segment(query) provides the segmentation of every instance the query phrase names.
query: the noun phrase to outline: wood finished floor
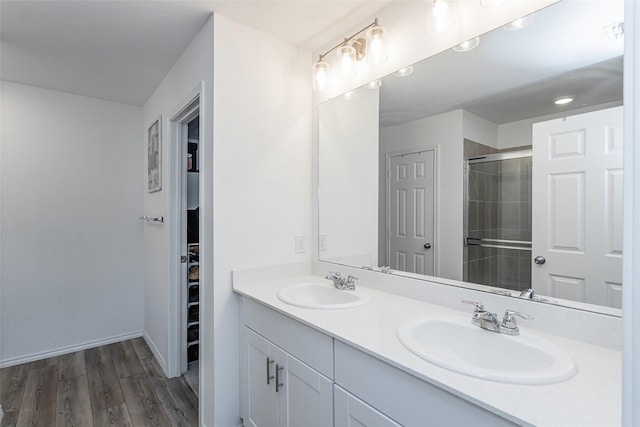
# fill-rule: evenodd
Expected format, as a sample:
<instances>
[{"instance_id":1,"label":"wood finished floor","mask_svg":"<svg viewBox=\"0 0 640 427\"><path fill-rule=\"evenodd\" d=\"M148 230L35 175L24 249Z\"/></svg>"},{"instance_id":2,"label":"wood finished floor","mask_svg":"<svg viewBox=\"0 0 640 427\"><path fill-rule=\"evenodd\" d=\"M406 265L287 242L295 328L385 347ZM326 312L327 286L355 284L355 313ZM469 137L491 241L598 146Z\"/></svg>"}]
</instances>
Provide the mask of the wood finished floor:
<instances>
[{"instance_id":1,"label":"wood finished floor","mask_svg":"<svg viewBox=\"0 0 640 427\"><path fill-rule=\"evenodd\" d=\"M137 338L121 342L16 366L0 369L0 405L4 412L0 427L107 427L136 427L167 426L194 427L198 425L198 400L183 377L167 379L143 339Z\"/></svg>"}]
</instances>

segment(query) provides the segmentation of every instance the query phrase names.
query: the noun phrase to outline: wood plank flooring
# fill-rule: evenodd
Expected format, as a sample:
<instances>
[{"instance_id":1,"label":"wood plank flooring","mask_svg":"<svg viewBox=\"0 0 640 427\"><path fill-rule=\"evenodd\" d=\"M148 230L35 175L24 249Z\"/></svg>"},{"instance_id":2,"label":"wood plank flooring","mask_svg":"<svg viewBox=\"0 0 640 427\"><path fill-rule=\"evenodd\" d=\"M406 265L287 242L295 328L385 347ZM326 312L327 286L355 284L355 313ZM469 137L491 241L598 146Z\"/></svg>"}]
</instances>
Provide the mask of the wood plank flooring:
<instances>
[{"instance_id":1,"label":"wood plank flooring","mask_svg":"<svg viewBox=\"0 0 640 427\"><path fill-rule=\"evenodd\" d=\"M16 366L0 369L0 404L4 412L0 427L148 427L152 426L169 427L194 427L198 425L198 399L183 377L167 379L142 337L134 339Z\"/></svg>"}]
</instances>

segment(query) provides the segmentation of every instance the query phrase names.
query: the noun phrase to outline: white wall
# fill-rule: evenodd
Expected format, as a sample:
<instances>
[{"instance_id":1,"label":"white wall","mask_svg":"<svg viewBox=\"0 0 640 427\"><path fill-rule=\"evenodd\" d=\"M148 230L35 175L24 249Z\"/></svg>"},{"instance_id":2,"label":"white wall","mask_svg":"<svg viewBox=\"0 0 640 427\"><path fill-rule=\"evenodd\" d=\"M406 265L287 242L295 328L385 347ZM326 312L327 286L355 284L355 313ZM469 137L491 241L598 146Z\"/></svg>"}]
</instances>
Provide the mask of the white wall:
<instances>
[{"instance_id":1,"label":"white wall","mask_svg":"<svg viewBox=\"0 0 640 427\"><path fill-rule=\"evenodd\" d=\"M463 251L463 136L462 128L463 118L463 110L458 110L451 112L395 126L380 128L380 157L384 158L386 154L406 148L425 147L437 147L436 172L436 228L434 249L436 253L436 276L462 281ZM379 212L380 217L384 218L384 212ZM384 186L380 186L381 191L384 192Z\"/></svg>"},{"instance_id":2,"label":"white wall","mask_svg":"<svg viewBox=\"0 0 640 427\"><path fill-rule=\"evenodd\" d=\"M467 111L463 110L462 112L463 116L463 122L462 126L463 138L466 139L495 148L498 148L498 126L494 123Z\"/></svg>"},{"instance_id":3,"label":"white wall","mask_svg":"<svg viewBox=\"0 0 640 427\"><path fill-rule=\"evenodd\" d=\"M171 161L168 133L168 117L194 88L204 82L202 117L204 128L201 138L201 176L200 199L201 229L200 312L202 341L200 350L201 364L201 422L207 426L232 426L240 424L239 308L238 299L232 290L231 269L304 261L310 260L311 212L310 83L307 70L311 56L283 42L215 14L192 42L144 107L144 142L141 148L146 154L146 127L161 114L163 118L163 191L148 194L144 177L144 214L153 215L170 215L169 172ZM171 231L166 223L162 226L146 225L145 233L145 334L165 364L168 356L169 302L169 291L174 285L170 265L177 263L170 251ZM295 237L298 233L306 237L306 253L295 254ZM238 55L250 46L251 54Z\"/></svg>"},{"instance_id":4,"label":"white wall","mask_svg":"<svg viewBox=\"0 0 640 427\"><path fill-rule=\"evenodd\" d=\"M138 218L142 211L141 192L142 158L139 146L142 116L141 108L2 81L1 86L1 284L1 338L0 364L14 364L86 346L141 333L143 325L142 225Z\"/></svg>"},{"instance_id":5,"label":"white wall","mask_svg":"<svg viewBox=\"0 0 640 427\"><path fill-rule=\"evenodd\" d=\"M378 265L378 190L379 90L363 89L358 90L353 99L338 97L320 105L319 126L320 143L319 152L319 164L326 167L320 167L318 196L320 209L319 233L326 237L326 251L320 251L320 259L334 262L360 266L369 265Z\"/></svg>"},{"instance_id":6,"label":"white wall","mask_svg":"<svg viewBox=\"0 0 640 427\"><path fill-rule=\"evenodd\" d=\"M208 336L213 337L214 359L205 361L214 369L208 373L215 382L214 397L205 403L207 426L234 426L240 423L239 340L240 334L239 297L232 292L231 269L306 261L310 260L311 220L311 85L309 69L311 55L281 41L219 15L215 15L214 114L214 259L214 329ZM306 253L296 255L294 242L296 233L306 235Z\"/></svg>"},{"instance_id":7,"label":"white wall","mask_svg":"<svg viewBox=\"0 0 640 427\"><path fill-rule=\"evenodd\" d=\"M200 137L200 176L203 182L200 187L201 245L200 263L201 321L212 303L213 271L212 250L212 202L213 194L211 153L213 149L212 115L213 91L213 18L211 18L194 38L144 106L143 129L140 136L139 152L143 153L146 172L147 128L157 117L162 116L162 192L147 193L147 174L139 180L143 191L144 215L165 216L165 224L145 224L144 233L145 310L144 323L145 337L166 371L171 360L169 338L177 345L178 337L170 335L170 331L175 331L179 321L176 306L170 305L169 295L180 285L178 249L171 246L177 244L175 233L180 220L170 211L171 175L175 155L172 151L168 122L188 101L195 89L203 88L200 124L203 128ZM211 399L210 391L212 387L210 383L200 391L203 403ZM211 349L207 344L209 340L205 340L201 350L201 357L212 358ZM201 323L201 334L207 335L207 324Z\"/></svg>"}]
</instances>

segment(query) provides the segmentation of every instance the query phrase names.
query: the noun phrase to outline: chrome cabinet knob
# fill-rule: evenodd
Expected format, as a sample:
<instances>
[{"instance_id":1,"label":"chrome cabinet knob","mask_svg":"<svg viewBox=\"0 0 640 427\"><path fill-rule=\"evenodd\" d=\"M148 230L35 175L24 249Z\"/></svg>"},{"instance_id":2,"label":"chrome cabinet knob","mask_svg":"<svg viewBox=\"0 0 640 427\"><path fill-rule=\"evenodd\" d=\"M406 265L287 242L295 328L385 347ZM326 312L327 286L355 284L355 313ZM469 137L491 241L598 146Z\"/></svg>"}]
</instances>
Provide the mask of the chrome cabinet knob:
<instances>
[{"instance_id":1,"label":"chrome cabinet knob","mask_svg":"<svg viewBox=\"0 0 640 427\"><path fill-rule=\"evenodd\" d=\"M542 256L536 256L534 259L534 263L538 265L541 265L545 263L546 261L546 259Z\"/></svg>"},{"instance_id":2,"label":"chrome cabinet knob","mask_svg":"<svg viewBox=\"0 0 640 427\"><path fill-rule=\"evenodd\" d=\"M432 247L431 243L426 243L422 246L426 249L430 249Z\"/></svg>"}]
</instances>

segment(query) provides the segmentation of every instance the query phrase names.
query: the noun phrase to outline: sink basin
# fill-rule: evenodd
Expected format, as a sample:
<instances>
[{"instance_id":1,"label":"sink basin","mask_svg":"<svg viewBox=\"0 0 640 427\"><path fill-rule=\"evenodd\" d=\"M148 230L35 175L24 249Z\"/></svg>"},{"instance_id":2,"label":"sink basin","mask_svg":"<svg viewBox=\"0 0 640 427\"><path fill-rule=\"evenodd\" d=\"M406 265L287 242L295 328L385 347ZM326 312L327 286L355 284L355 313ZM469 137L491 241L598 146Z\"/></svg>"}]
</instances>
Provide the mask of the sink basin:
<instances>
[{"instance_id":1,"label":"sink basin","mask_svg":"<svg viewBox=\"0 0 640 427\"><path fill-rule=\"evenodd\" d=\"M434 364L453 371L482 379L500 382L520 384L547 384L559 382L569 379L577 372L577 366L571 357L562 349L548 341L522 330L520 336L512 336L484 330L472 324L470 318L437 316L420 318L404 323L397 331L397 335L402 344L418 356Z\"/></svg>"},{"instance_id":2,"label":"sink basin","mask_svg":"<svg viewBox=\"0 0 640 427\"><path fill-rule=\"evenodd\" d=\"M284 302L296 306L317 309L344 309L356 307L366 304L370 298L369 294L365 291L359 288L353 291L341 290L337 289L332 285L327 283L311 282L306 282L288 286L280 290L277 297Z\"/></svg>"}]
</instances>

